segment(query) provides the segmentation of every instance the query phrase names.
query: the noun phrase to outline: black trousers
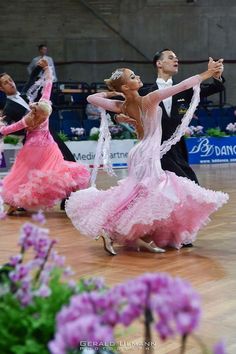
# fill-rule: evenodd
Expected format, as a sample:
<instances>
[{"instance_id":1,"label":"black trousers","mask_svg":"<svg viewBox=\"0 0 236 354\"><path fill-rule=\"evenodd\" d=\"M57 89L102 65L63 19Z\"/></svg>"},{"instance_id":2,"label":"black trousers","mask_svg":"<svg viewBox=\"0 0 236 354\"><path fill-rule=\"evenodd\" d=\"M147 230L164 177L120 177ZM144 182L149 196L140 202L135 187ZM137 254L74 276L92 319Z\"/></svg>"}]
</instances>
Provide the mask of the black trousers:
<instances>
[{"instance_id":1,"label":"black trousers","mask_svg":"<svg viewBox=\"0 0 236 354\"><path fill-rule=\"evenodd\" d=\"M195 173L184 158L181 159L174 156L168 155L168 153L162 157L161 162L162 169L168 171L173 172L178 176L187 178L195 182L195 183L199 184L197 177Z\"/></svg>"},{"instance_id":2,"label":"black trousers","mask_svg":"<svg viewBox=\"0 0 236 354\"><path fill-rule=\"evenodd\" d=\"M55 131L50 128L50 132L54 140L57 144L64 158L64 160L69 161L71 161L76 162L76 161L73 155L69 149L66 145L64 141L62 140L61 139Z\"/></svg>"}]
</instances>

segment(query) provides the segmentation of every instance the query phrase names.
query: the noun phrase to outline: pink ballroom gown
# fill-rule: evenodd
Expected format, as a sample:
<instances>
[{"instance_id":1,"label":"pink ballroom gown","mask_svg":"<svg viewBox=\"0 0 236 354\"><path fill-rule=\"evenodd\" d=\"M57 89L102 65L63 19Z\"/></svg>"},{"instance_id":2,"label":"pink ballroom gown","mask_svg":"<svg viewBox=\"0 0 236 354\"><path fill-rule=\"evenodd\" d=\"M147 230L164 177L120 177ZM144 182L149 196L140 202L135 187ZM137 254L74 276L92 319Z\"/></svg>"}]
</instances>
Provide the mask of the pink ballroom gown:
<instances>
[{"instance_id":1,"label":"pink ballroom gown","mask_svg":"<svg viewBox=\"0 0 236 354\"><path fill-rule=\"evenodd\" d=\"M144 138L130 150L128 160L128 177L119 181L117 186L105 190L99 190L94 187L72 193L66 204L66 211L74 226L83 234L94 239L105 230L116 243L129 245L134 244L137 239L148 235L160 247L170 246L179 249L185 244L193 242L199 229L209 221L209 215L228 201L228 195L222 192L214 191L203 188L187 178L179 177L174 173L162 170L160 162L161 156L183 135L188 124L184 119L182 123L177 129L172 138L161 145L161 138L162 134L161 125L162 110L158 104L167 97L194 86L199 86L201 78L197 75L169 88L154 91L142 98L142 109L141 116L144 132ZM88 97L89 102L111 111L120 112L118 101L107 99L104 93L98 93ZM199 100L195 97L187 114L192 116Z\"/></svg>"},{"instance_id":2,"label":"pink ballroom gown","mask_svg":"<svg viewBox=\"0 0 236 354\"><path fill-rule=\"evenodd\" d=\"M43 123L31 131L27 130L26 140L24 145L17 155L15 162L9 173L3 180L2 193L2 197L5 203L15 207L21 207L27 209L43 209L52 207L59 201L69 196L72 191L85 188L89 185L90 173L86 166L80 165L75 162L65 161L62 154L57 145L54 141L49 131L49 117ZM19 122L6 126L0 128L1 134L6 135L23 128L27 128L24 117ZM50 80L45 85L43 89L42 98L48 100L50 97L52 84Z\"/></svg>"}]
</instances>

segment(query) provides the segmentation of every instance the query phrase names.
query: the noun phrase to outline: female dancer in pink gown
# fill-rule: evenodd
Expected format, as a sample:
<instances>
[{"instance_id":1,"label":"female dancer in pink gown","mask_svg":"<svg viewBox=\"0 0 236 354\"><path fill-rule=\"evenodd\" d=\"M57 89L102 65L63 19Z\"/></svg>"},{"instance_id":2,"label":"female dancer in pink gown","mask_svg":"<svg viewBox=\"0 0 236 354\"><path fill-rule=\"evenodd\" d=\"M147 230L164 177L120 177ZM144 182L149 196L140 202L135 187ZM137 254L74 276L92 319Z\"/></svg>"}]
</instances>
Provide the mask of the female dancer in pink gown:
<instances>
[{"instance_id":1,"label":"female dancer in pink gown","mask_svg":"<svg viewBox=\"0 0 236 354\"><path fill-rule=\"evenodd\" d=\"M10 206L8 213L12 213L19 207L27 209L35 209L48 208L54 206L56 202L68 197L72 191L88 187L90 174L87 168L74 162L65 161L57 145L54 141L49 131L49 118L51 111L50 97L52 86L52 79L49 67L46 67L44 75L46 75L41 100L37 103L31 104L31 111L18 122L7 126L0 126L0 132L3 136L25 128L27 130L26 141L24 145L18 154L15 162L9 174L3 179L2 196L4 202Z\"/></svg>"},{"instance_id":2,"label":"female dancer in pink gown","mask_svg":"<svg viewBox=\"0 0 236 354\"><path fill-rule=\"evenodd\" d=\"M185 131L198 103L200 81L210 78L219 68L220 62L212 62L206 72L183 81L179 84L162 90L156 90L143 97L139 97L138 90L142 85L141 79L128 69L117 69L107 81L108 88L123 93L126 101L108 99L113 96L117 96L118 92L105 92L93 94L87 98L89 102L110 111L121 113L133 118L123 117L129 121L135 123L140 142L131 149L128 159L128 177L118 182L118 186L103 191L92 187L85 190L72 193L66 204L66 211L74 226L84 235L95 239L99 236L103 237L105 249L112 254L116 254L111 243L130 245L134 244L153 252L160 252L165 251L161 247L171 246L179 249L183 245L193 242L199 229L209 221L209 215L227 202L228 194L212 191L201 187L187 178L179 177L173 173L162 170L160 162L161 157L172 145L178 141ZM172 138L161 145L161 124L162 110L158 104L166 98L197 85L192 103L181 124L177 129Z\"/></svg>"}]
</instances>

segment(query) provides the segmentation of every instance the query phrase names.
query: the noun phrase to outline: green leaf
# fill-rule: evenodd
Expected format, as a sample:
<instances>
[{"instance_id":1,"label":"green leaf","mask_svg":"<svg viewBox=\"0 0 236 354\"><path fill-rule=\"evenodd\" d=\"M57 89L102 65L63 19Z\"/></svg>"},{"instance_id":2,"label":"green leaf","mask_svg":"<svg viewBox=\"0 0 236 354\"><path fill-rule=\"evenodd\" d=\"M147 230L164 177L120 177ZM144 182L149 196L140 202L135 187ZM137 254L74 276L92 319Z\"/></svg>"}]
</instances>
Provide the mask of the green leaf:
<instances>
[{"instance_id":1,"label":"green leaf","mask_svg":"<svg viewBox=\"0 0 236 354\"><path fill-rule=\"evenodd\" d=\"M5 136L3 140L5 144L9 144L16 145L20 142L20 140L19 136L13 135L7 135L9 136Z\"/></svg>"},{"instance_id":2,"label":"green leaf","mask_svg":"<svg viewBox=\"0 0 236 354\"><path fill-rule=\"evenodd\" d=\"M213 128L206 130L206 132L208 136L219 137L223 137L227 135L224 131L223 133L219 128Z\"/></svg>"},{"instance_id":3,"label":"green leaf","mask_svg":"<svg viewBox=\"0 0 236 354\"><path fill-rule=\"evenodd\" d=\"M98 133L90 135L88 138L88 140L97 141L99 137L99 131Z\"/></svg>"},{"instance_id":4,"label":"green leaf","mask_svg":"<svg viewBox=\"0 0 236 354\"><path fill-rule=\"evenodd\" d=\"M62 283L60 280L60 272L55 272L53 275L49 285L52 291L51 296L45 298L37 297L33 304L23 308L15 298L13 294L8 294L0 298L0 343L1 353L31 354L38 353L43 354L48 352L47 346L49 341L53 339L56 325L56 316L63 306L69 303L70 298L73 294L73 292L66 283Z\"/></svg>"},{"instance_id":5,"label":"green leaf","mask_svg":"<svg viewBox=\"0 0 236 354\"><path fill-rule=\"evenodd\" d=\"M57 133L61 140L64 141L69 141L69 139L67 135L62 132L59 132Z\"/></svg>"}]
</instances>

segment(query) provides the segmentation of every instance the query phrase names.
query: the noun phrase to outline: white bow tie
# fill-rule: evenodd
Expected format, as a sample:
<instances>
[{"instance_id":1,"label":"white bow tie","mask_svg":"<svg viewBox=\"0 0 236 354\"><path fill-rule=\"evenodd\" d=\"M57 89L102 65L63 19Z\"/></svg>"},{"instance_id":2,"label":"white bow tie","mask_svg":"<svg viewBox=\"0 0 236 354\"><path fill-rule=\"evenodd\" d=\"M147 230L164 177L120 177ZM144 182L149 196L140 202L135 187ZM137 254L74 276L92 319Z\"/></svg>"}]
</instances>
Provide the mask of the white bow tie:
<instances>
[{"instance_id":1,"label":"white bow tie","mask_svg":"<svg viewBox=\"0 0 236 354\"><path fill-rule=\"evenodd\" d=\"M169 87L173 85L173 81L172 79L168 79L166 82L165 80L161 78L157 78L156 82L158 86L159 85L163 87Z\"/></svg>"}]
</instances>

